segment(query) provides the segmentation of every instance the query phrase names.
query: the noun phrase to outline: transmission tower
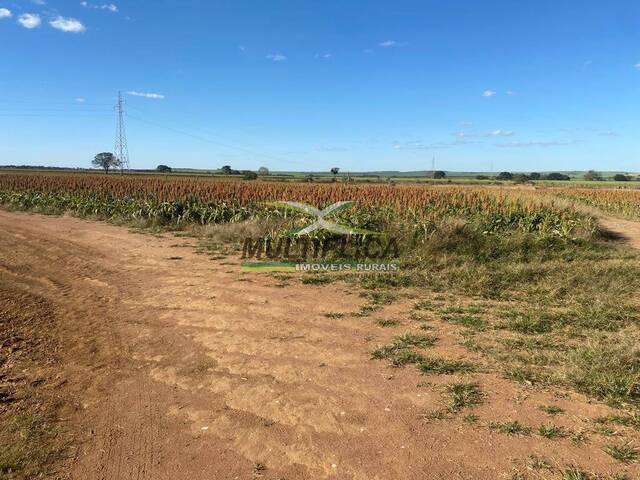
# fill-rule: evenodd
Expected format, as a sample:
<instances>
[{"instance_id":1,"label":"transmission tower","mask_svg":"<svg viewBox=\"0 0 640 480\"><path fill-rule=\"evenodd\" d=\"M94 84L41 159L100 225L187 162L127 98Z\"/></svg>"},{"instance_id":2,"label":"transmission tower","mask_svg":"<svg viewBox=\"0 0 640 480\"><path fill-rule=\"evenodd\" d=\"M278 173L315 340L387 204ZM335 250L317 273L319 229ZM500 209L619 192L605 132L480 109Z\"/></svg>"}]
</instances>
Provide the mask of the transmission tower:
<instances>
[{"instance_id":1,"label":"transmission tower","mask_svg":"<svg viewBox=\"0 0 640 480\"><path fill-rule=\"evenodd\" d=\"M116 157L120 162L121 172L130 168L129 161L129 157L127 141L124 122L124 101L120 92L118 92L118 97L115 109L117 116L117 125L116 132L114 153Z\"/></svg>"}]
</instances>

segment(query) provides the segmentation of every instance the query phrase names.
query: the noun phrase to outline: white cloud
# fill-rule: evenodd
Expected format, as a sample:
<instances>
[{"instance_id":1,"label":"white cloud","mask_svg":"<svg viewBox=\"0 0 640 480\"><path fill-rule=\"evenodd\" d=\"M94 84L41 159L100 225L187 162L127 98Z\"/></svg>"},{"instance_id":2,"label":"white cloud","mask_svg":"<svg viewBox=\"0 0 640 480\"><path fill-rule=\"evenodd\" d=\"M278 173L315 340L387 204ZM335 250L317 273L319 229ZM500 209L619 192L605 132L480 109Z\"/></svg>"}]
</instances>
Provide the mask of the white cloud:
<instances>
[{"instance_id":1,"label":"white cloud","mask_svg":"<svg viewBox=\"0 0 640 480\"><path fill-rule=\"evenodd\" d=\"M107 4L90 4L90 3L86 1L79 2L83 7L93 9L104 10L109 11L114 13L118 12L119 9L118 9L117 5L111 3Z\"/></svg>"},{"instance_id":2,"label":"white cloud","mask_svg":"<svg viewBox=\"0 0 640 480\"><path fill-rule=\"evenodd\" d=\"M620 136L617 132L610 130L604 130L606 131L602 131L598 134L601 136L610 137L616 137Z\"/></svg>"},{"instance_id":3,"label":"white cloud","mask_svg":"<svg viewBox=\"0 0 640 480\"><path fill-rule=\"evenodd\" d=\"M239 45L238 48L240 51L244 52L248 49L243 45Z\"/></svg>"},{"instance_id":4,"label":"white cloud","mask_svg":"<svg viewBox=\"0 0 640 480\"><path fill-rule=\"evenodd\" d=\"M486 136L495 137L513 136L515 132L511 131L507 131L498 129L491 132Z\"/></svg>"},{"instance_id":5,"label":"white cloud","mask_svg":"<svg viewBox=\"0 0 640 480\"><path fill-rule=\"evenodd\" d=\"M24 27L24 28L31 29L37 28L41 25L42 21L39 15L37 14L26 13L21 15L18 19L18 23Z\"/></svg>"},{"instance_id":6,"label":"white cloud","mask_svg":"<svg viewBox=\"0 0 640 480\"><path fill-rule=\"evenodd\" d=\"M480 133L474 133L458 132L454 134L456 136L460 138L471 138L494 137L507 137L515 135L515 132L498 129L490 132Z\"/></svg>"},{"instance_id":7,"label":"white cloud","mask_svg":"<svg viewBox=\"0 0 640 480\"><path fill-rule=\"evenodd\" d=\"M164 99L165 97L164 95L155 93L150 93L134 91L128 91L126 92L128 95L142 97L150 99Z\"/></svg>"},{"instance_id":8,"label":"white cloud","mask_svg":"<svg viewBox=\"0 0 640 480\"><path fill-rule=\"evenodd\" d=\"M509 90L505 93L509 96L514 96L515 94L515 92L511 90Z\"/></svg>"},{"instance_id":9,"label":"white cloud","mask_svg":"<svg viewBox=\"0 0 640 480\"><path fill-rule=\"evenodd\" d=\"M408 42L400 42L393 40L389 40L378 43L380 44L378 45L383 48L398 47L406 46Z\"/></svg>"},{"instance_id":10,"label":"white cloud","mask_svg":"<svg viewBox=\"0 0 640 480\"><path fill-rule=\"evenodd\" d=\"M406 142L394 142L393 148L397 150L433 150L444 149L463 146L476 143L477 142L466 140L457 140L450 142L439 142L428 144L418 140L414 141Z\"/></svg>"},{"instance_id":11,"label":"white cloud","mask_svg":"<svg viewBox=\"0 0 640 480\"><path fill-rule=\"evenodd\" d=\"M639 63L635 65L634 64L635 69L640 70L640 63Z\"/></svg>"},{"instance_id":12,"label":"white cloud","mask_svg":"<svg viewBox=\"0 0 640 480\"><path fill-rule=\"evenodd\" d=\"M12 15L11 11L6 8L0 8L0 19L3 18L8 18L12 17Z\"/></svg>"},{"instance_id":13,"label":"white cloud","mask_svg":"<svg viewBox=\"0 0 640 480\"><path fill-rule=\"evenodd\" d=\"M67 18L59 16L49 22L49 25L53 28L60 30L64 32L75 33L81 33L86 31L85 27L79 20L72 18Z\"/></svg>"},{"instance_id":14,"label":"white cloud","mask_svg":"<svg viewBox=\"0 0 640 480\"><path fill-rule=\"evenodd\" d=\"M85 103L86 101L86 99L81 97L77 97L76 99L75 97L75 102L80 103Z\"/></svg>"},{"instance_id":15,"label":"white cloud","mask_svg":"<svg viewBox=\"0 0 640 480\"><path fill-rule=\"evenodd\" d=\"M41 6L46 4L47 3L43 0L31 0L33 4L39 5Z\"/></svg>"},{"instance_id":16,"label":"white cloud","mask_svg":"<svg viewBox=\"0 0 640 480\"><path fill-rule=\"evenodd\" d=\"M486 90L483 92L483 96L486 97L492 97L497 95L497 92L492 90Z\"/></svg>"},{"instance_id":17,"label":"white cloud","mask_svg":"<svg viewBox=\"0 0 640 480\"><path fill-rule=\"evenodd\" d=\"M565 146L574 144L579 142L574 140L572 141L514 141L506 143L500 144L495 144L496 147L505 148L515 148L538 147L542 147Z\"/></svg>"},{"instance_id":18,"label":"white cloud","mask_svg":"<svg viewBox=\"0 0 640 480\"><path fill-rule=\"evenodd\" d=\"M559 131L563 133L573 134L577 134L581 133L586 134L594 134L599 136L608 137L617 137L621 135L619 133L608 128L590 127L574 127L570 128L560 128Z\"/></svg>"},{"instance_id":19,"label":"white cloud","mask_svg":"<svg viewBox=\"0 0 640 480\"><path fill-rule=\"evenodd\" d=\"M274 54L270 54L266 56L266 58L275 62L279 62L286 61L287 59L287 57L285 55L278 53Z\"/></svg>"},{"instance_id":20,"label":"white cloud","mask_svg":"<svg viewBox=\"0 0 640 480\"><path fill-rule=\"evenodd\" d=\"M339 146L329 146L323 145L316 148L317 151L326 152L330 152L337 153L344 152L348 151L348 148Z\"/></svg>"}]
</instances>

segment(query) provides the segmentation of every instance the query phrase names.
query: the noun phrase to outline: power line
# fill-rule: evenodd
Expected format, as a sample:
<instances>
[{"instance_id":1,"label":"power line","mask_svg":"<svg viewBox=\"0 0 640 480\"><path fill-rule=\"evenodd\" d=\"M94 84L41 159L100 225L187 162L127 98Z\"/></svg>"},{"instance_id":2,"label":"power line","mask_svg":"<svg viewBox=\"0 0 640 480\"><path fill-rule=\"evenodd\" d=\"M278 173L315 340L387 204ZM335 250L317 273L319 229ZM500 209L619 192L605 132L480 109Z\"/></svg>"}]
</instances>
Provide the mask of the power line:
<instances>
[{"instance_id":1,"label":"power line","mask_svg":"<svg viewBox=\"0 0 640 480\"><path fill-rule=\"evenodd\" d=\"M290 162L306 165L310 165L308 163L294 160L289 160L266 154L257 152L241 147L217 141L198 135L178 129L152 121L146 120L127 113L127 117L135 120L144 123L195 139L207 143L221 147L240 151L253 156L261 156L261 157L285 163Z\"/></svg>"},{"instance_id":2,"label":"power line","mask_svg":"<svg viewBox=\"0 0 640 480\"><path fill-rule=\"evenodd\" d=\"M125 101L119 91L115 107L117 121L114 153L121 162L123 170L130 168L128 146L125 125L125 117L201 141L207 143L221 147L238 151L256 157L260 157L283 163L294 163L308 167L312 165L311 162L289 159L259 152L236 145L219 141L197 134L131 115L125 112ZM103 113L102 107L109 104L86 102L47 102L24 100L0 100L0 110L0 117L40 117L44 118L53 117L100 117L112 114ZM127 105L127 107L138 111L145 116L145 111ZM22 111L14 114L9 112L18 108Z\"/></svg>"}]
</instances>

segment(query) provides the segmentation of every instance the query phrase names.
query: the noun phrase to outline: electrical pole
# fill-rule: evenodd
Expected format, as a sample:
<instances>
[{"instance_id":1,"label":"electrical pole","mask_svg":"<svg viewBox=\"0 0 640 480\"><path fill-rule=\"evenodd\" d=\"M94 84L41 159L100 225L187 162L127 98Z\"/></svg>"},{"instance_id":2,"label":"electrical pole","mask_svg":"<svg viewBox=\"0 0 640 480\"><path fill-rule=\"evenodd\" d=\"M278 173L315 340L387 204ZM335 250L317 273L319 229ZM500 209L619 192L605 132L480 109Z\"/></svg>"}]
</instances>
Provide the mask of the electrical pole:
<instances>
[{"instance_id":1,"label":"electrical pole","mask_svg":"<svg viewBox=\"0 0 640 480\"><path fill-rule=\"evenodd\" d=\"M114 154L120 162L121 173L130 168L129 161L129 157L127 141L124 122L124 101L120 92L118 92L118 97L115 109L117 116L117 123Z\"/></svg>"}]
</instances>

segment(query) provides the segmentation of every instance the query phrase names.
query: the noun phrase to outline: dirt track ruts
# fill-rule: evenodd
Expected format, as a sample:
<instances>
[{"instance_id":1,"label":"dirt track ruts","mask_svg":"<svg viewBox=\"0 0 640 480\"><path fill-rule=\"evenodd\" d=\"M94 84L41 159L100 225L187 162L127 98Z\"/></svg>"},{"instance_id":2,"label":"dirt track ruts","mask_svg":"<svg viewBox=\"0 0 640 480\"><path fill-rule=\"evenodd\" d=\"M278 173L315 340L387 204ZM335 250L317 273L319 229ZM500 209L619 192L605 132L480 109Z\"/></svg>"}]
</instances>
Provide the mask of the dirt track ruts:
<instances>
[{"instance_id":1,"label":"dirt track ruts","mask_svg":"<svg viewBox=\"0 0 640 480\"><path fill-rule=\"evenodd\" d=\"M531 454L556 454L558 462L612 467L616 464L601 450L548 442L532 438L515 439L459 422L424 422L421 415L440 406L439 378L431 385L413 369L391 369L382 362L369 360L375 342L387 341L390 333L372 327L371 318L326 319L324 312L354 312L362 301L351 287L340 283L323 286L292 284L282 289L273 277L241 273L236 259L214 261L195 252L188 239L131 233L123 227L65 217L49 217L1 211L0 216L0 280L48 298L72 339L65 354L65 374L70 394L78 401L67 413L78 428L78 448L68 468L76 479L248 479L260 476L271 479L484 479L509 478L509 472ZM492 401L479 408L478 413L503 419L517 412L514 402L518 387L491 373L477 374ZM603 413L605 408L577 396L563 406L577 415ZM549 393L530 393L531 402L549 402ZM545 419L532 407L529 419L536 425ZM444 340L440 348L455 352L456 342Z\"/></svg>"}]
</instances>

